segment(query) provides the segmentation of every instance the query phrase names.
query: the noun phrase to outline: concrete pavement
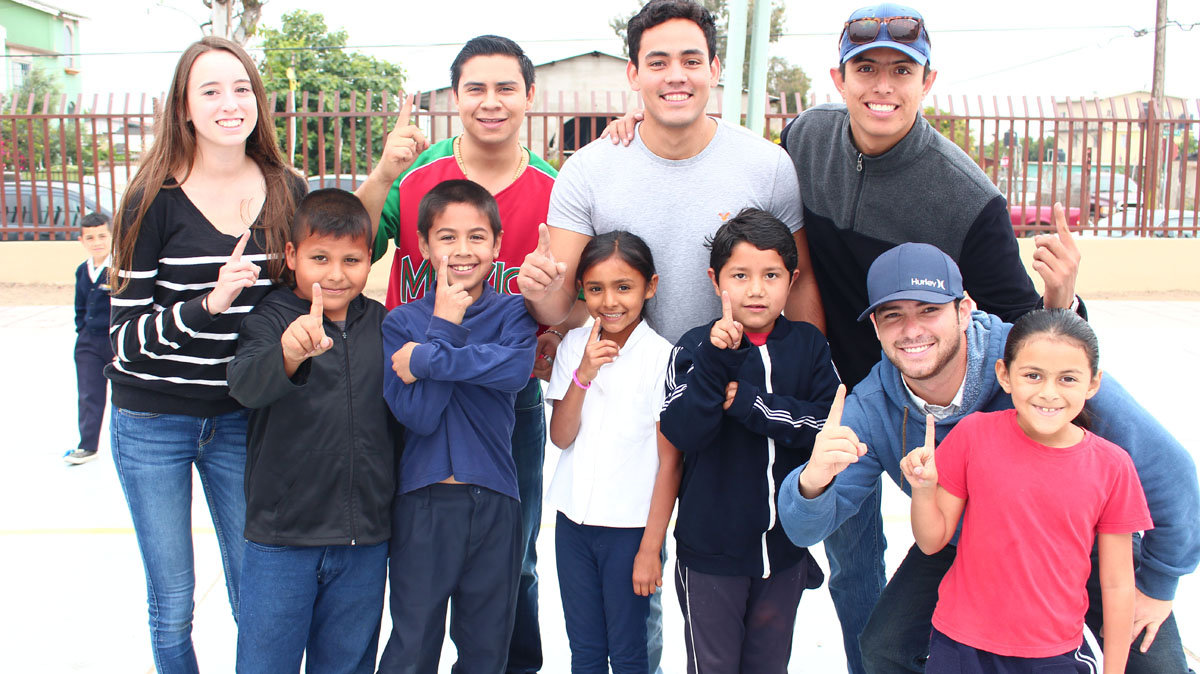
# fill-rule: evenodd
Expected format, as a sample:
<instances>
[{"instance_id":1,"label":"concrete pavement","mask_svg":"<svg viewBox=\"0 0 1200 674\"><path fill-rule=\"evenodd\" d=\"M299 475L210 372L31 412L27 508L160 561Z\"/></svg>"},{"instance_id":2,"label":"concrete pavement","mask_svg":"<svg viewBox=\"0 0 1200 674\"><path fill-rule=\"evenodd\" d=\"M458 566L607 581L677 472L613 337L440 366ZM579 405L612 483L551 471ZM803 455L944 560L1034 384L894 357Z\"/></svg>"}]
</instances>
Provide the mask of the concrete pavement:
<instances>
[{"instance_id":1,"label":"concrete pavement","mask_svg":"<svg viewBox=\"0 0 1200 674\"><path fill-rule=\"evenodd\" d=\"M6 358L1 394L3 465L0 473L0 576L6 580L0 587L0 672L153 672L146 621L144 577L127 510L108 451L107 427L101 443L101 459L81 467L68 467L59 457L76 443L72 308L45 306L0 306L0 351ZM1112 373L1194 453L1200 452L1200 432L1193 421L1195 380L1200 373L1200 302L1090 301L1091 319L1100 336L1102 368ZM201 666L208 672L233 672L235 631L225 592L216 541L197 479L193 513L197 583L194 639ZM832 674L845 671L838 625L826 588L806 593L799 610L791 672ZM554 561L554 512L546 511L539 543L543 639L546 649L545 673L569 671L569 652L563 626ZM890 483L883 497L891 571L911 544L907 499ZM664 583L665 633L664 671L673 674L685 672L681 619L670 575ZM1200 653L1200 581L1191 575L1182 582L1175 606L1185 646ZM447 638L442 671L449 671L455 651ZM556 460L553 448L547 454L547 485ZM826 569L823 553L814 551Z\"/></svg>"}]
</instances>

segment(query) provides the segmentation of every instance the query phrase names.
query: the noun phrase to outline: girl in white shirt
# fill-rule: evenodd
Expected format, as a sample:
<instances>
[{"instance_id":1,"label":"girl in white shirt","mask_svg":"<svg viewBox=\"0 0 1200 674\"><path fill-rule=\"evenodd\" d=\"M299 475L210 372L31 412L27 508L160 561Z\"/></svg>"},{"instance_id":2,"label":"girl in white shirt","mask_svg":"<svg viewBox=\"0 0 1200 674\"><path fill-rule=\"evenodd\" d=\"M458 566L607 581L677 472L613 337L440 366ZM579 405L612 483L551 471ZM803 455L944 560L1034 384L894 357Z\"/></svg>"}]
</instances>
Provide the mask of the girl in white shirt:
<instances>
[{"instance_id":1,"label":"girl in white shirt","mask_svg":"<svg viewBox=\"0 0 1200 674\"><path fill-rule=\"evenodd\" d=\"M626 231L613 231L592 238L581 253L576 280L594 323L569 332L559 347L546 397L553 405L550 429L550 441L562 450L547 496L557 509L556 552L560 591L572 657L572 672L646 673L648 669L646 622L650 597L661 584L661 549L679 486L681 463L677 451L657 431L657 418L664 399L666 368L672 346L642 320L643 305L656 293L657 281L651 251L642 239Z\"/></svg>"}]
</instances>

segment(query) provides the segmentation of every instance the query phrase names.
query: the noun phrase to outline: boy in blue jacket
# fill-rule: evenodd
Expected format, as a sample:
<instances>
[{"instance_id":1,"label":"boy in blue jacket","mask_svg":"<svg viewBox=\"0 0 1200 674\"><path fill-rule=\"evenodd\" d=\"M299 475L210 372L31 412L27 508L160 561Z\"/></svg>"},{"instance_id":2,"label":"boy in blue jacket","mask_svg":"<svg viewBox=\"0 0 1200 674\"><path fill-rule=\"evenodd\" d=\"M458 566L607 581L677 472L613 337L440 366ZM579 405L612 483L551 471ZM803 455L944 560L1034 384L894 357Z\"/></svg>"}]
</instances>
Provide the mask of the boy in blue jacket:
<instances>
[{"instance_id":1,"label":"boy in blue jacket","mask_svg":"<svg viewBox=\"0 0 1200 674\"><path fill-rule=\"evenodd\" d=\"M499 295L488 282L501 246L501 224L495 199L483 187L466 179L441 182L422 198L418 212L418 245L423 256L437 268L436 292L391 310L383 324L384 362L395 372L384 378L384 394L391 411L405 427L405 449L400 464L389 567L393 629L380 662L379 672L436 672L442 647L448 601L454 601L449 631L459 653L455 671L500 674L505 668L514 620L521 561L521 523L516 471L511 449L515 396L525 387L533 369L537 327L520 296Z\"/></svg>"},{"instance_id":2,"label":"boy in blue jacket","mask_svg":"<svg viewBox=\"0 0 1200 674\"><path fill-rule=\"evenodd\" d=\"M381 395L385 373L379 362L384 306L361 295L370 270L369 235L372 226L364 207L351 193L327 188L309 193L296 210L284 255L291 281L272 290L242 322L235 356L227 371L231 395L249 409L245 478L246 514L237 646L238 673L299 672L303 655L308 672L371 674L374 668L382 616L395 477L395 427Z\"/></svg>"},{"instance_id":3,"label":"boy in blue jacket","mask_svg":"<svg viewBox=\"0 0 1200 674\"><path fill-rule=\"evenodd\" d=\"M81 221L80 241L90 256L76 269L75 298L75 322L77 337L74 352L77 376L78 416L80 440L77 448L66 453L63 458L68 464L79 465L93 460L97 457L98 444L106 402L107 381L103 373L105 367L114 357L108 334L110 307L110 286L108 280L108 269L111 263L111 225L109 217L97 212L86 215Z\"/></svg>"},{"instance_id":4,"label":"boy in blue jacket","mask_svg":"<svg viewBox=\"0 0 1200 674\"><path fill-rule=\"evenodd\" d=\"M791 285L797 277L797 250L788 228L768 212L747 208L721 226L710 242L710 278L722 304L722 318L687 331L674 348L667 372L667 398L661 413L661 431L684 455L676 529L677 553L676 586L684 618L689 672L787 672L795 615L802 592L819 586L824 576L806 549L792 546L776 518L776 487L789 472L806 461L839 384L826 340L812 324L790 321L781 315Z\"/></svg>"}]
</instances>

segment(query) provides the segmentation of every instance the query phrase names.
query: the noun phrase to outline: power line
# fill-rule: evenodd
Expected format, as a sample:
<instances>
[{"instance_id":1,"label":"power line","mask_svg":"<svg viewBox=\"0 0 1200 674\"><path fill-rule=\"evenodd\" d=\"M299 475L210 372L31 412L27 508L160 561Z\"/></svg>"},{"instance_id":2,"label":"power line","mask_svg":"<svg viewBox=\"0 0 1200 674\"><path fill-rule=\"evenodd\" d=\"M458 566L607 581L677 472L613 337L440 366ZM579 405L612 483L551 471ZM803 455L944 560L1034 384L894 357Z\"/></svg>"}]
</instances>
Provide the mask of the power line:
<instances>
[{"instance_id":1,"label":"power line","mask_svg":"<svg viewBox=\"0 0 1200 674\"><path fill-rule=\"evenodd\" d=\"M462 41L443 42L367 44L357 45L327 45L284 47L246 47L246 51L261 52L292 52L338 50L387 49L403 48L409 49L445 47L461 47ZM1045 26L1031 27L1027 26L976 28L951 28L937 30L937 35L959 33L1069 31L1104 30L1127 29L1135 38L1151 33L1150 29L1137 29L1128 25L1097 25L1089 26L1071 25L1067 26ZM167 55L176 55L182 53L183 49L157 50L98 52L3 54L3 58L76 57ZM612 41L619 39L615 36L568 38L544 38L518 40L522 44L589 43ZM819 32L794 32L782 33L779 37L836 37L840 32L823 31ZM1171 20L1167 24L1188 32L1197 26L1200 22L1185 24Z\"/></svg>"}]
</instances>

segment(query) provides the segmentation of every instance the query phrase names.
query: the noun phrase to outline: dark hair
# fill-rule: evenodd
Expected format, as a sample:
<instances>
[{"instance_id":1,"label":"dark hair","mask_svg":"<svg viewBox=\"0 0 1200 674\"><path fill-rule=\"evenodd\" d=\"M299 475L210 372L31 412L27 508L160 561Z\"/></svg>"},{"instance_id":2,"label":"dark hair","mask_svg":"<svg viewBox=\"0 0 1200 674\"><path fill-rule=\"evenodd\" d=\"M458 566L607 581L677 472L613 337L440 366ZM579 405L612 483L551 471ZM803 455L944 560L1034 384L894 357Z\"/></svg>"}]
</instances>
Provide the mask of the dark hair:
<instances>
[{"instance_id":1,"label":"dark hair","mask_svg":"<svg viewBox=\"0 0 1200 674\"><path fill-rule=\"evenodd\" d=\"M111 221L108 215L101 212L93 212L86 215L80 220L80 229L105 226L110 232L112 228Z\"/></svg>"},{"instance_id":2,"label":"dark hair","mask_svg":"<svg viewBox=\"0 0 1200 674\"><path fill-rule=\"evenodd\" d=\"M471 39L462 48L453 61L450 69L452 90L457 92L463 66L470 59L477 56L499 55L510 56L516 59L525 82L525 91L527 95L534 82L534 68L531 61L520 46L511 39L494 35L483 35Z\"/></svg>"},{"instance_id":3,"label":"dark hair","mask_svg":"<svg viewBox=\"0 0 1200 674\"><path fill-rule=\"evenodd\" d=\"M712 14L702 5L692 0L652 0L630 19L627 25L626 35L629 58L636 68L639 64L639 53L642 34L647 30L670 20L679 18L692 21L700 28L705 37L710 65L716 56L716 23Z\"/></svg>"},{"instance_id":4,"label":"dark hair","mask_svg":"<svg viewBox=\"0 0 1200 674\"><path fill-rule=\"evenodd\" d=\"M1006 367L1011 367L1013 361L1025 343L1036 336L1045 334L1051 338L1073 342L1084 350L1093 378L1099 371L1099 353L1097 337L1089 324L1076 313L1068 309L1042 309L1027 313L1017 321L1009 333L1005 346L1003 358Z\"/></svg>"},{"instance_id":5,"label":"dark hair","mask_svg":"<svg viewBox=\"0 0 1200 674\"><path fill-rule=\"evenodd\" d=\"M497 203L494 198L485 188L469 180L460 179L441 182L428 192L419 202L417 227L420 238L427 238L435 219L442 215L450 204L466 204L474 207L488 219L494 236L499 236L502 229Z\"/></svg>"},{"instance_id":6,"label":"dark hair","mask_svg":"<svg viewBox=\"0 0 1200 674\"><path fill-rule=\"evenodd\" d=\"M932 72L932 65L930 61L927 61L923 67L922 80L923 83L928 80ZM845 79L846 66L846 62L844 62L839 65L839 72L843 80ZM850 62L855 62L860 58L861 53L850 59ZM911 62L915 64L915 60Z\"/></svg>"},{"instance_id":7,"label":"dark hair","mask_svg":"<svg viewBox=\"0 0 1200 674\"><path fill-rule=\"evenodd\" d=\"M1016 356L1027 342L1040 335L1045 335L1052 339L1067 341L1078 345L1085 353L1093 379L1099 374L1099 355L1098 340L1091 326L1076 313L1068 309L1042 309L1029 312L1019 319L1010 331L1004 348L1003 359L1006 368L1010 370ZM1091 426L1085 403L1085 407L1073 421L1077 425L1086 429Z\"/></svg>"},{"instance_id":8,"label":"dark hair","mask_svg":"<svg viewBox=\"0 0 1200 674\"><path fill-rule=\"evenodd\" d=\"M615 256L643 275L648 285L656 273L652 253L644 240L635 234L622 230L614 230L592 237L582 250L577 267L576 282L582 282L584 274L590 268Z\"/></svg>"},{"instance_id":9,"label":"dark hair","mask_svg":"<svg viewBox=\"0 0 1200 674\"><path fill-rule=\"evenodd\" d=\"M793 235L786 225L768 212L755 208L745 208L722 225L713 236L707 238L703 244L710 250L710 266L717 275L731 255L734 247L741 242L748 242L760 250L774 250L779 253L789 274L795 271L798 265L798 254Z\"/></svg>"},{"instance_id":10,"label":"dark hair","mask_svg":"<svg viewBox=\"0 0 1200 674\"><path fill-rule=\"evenodd\" d=\"M290 231L290 241L297 246L310 235L329 236L336 238L364 238L370 248L371 219L361 201L351 193L337 188L327 188L315 190L306 195L297 208Z\"/></svg>"}]
</instances>

